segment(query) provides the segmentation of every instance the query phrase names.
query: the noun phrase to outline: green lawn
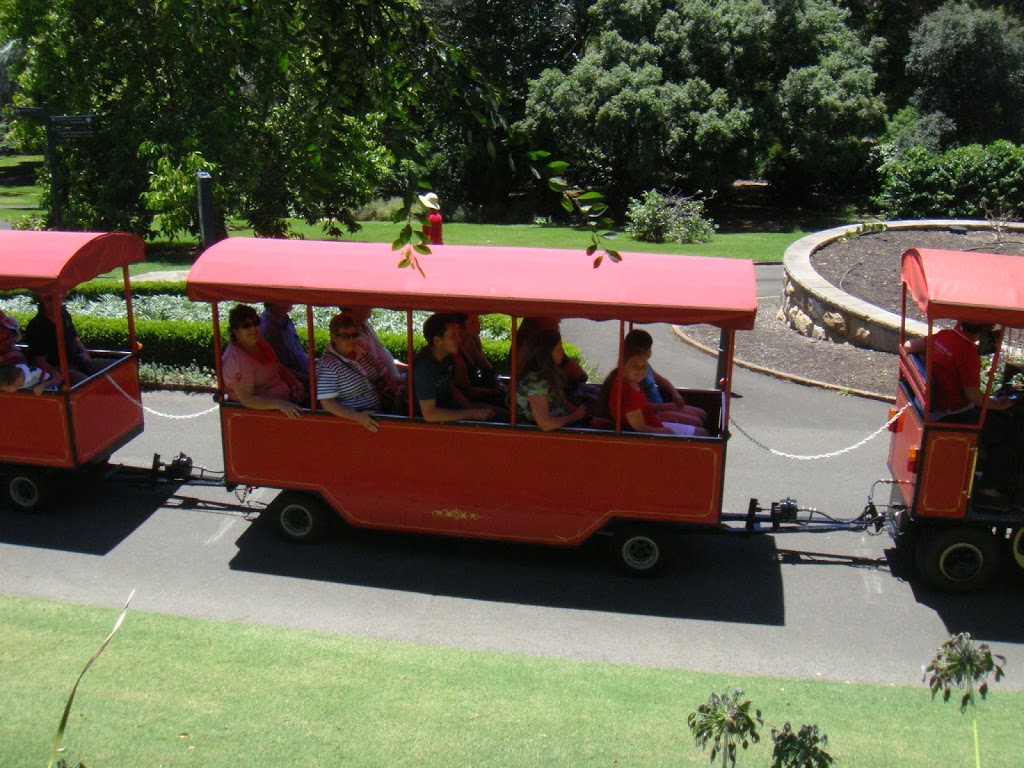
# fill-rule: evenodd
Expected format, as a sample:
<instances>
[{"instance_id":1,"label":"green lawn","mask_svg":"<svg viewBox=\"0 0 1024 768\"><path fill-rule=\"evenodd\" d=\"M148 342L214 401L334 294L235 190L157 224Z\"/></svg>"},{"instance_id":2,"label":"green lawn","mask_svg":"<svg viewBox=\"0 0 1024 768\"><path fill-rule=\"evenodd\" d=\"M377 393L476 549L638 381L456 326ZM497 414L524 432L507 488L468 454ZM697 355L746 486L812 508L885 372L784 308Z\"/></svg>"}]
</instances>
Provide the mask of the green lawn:
<instances>
[{"instance_id":1,"label":"green lawn","mask_svg":"<svg viewBox=\"0 0 1024 768\"><path fill-rule=\"evenodd\" d=\"M623 252L654 252L750 259L757 261L780 261L788 245L807 234L801 230L787 233L730 233L717 235L713 242L701 245L671 246L636 242L624 234L613 242ZM530 225L445 224L446 243L483 245L504 244L543 248L579 249L582 260L590 239L587 233L567 227L541 227ZM146 262L130 266L131 273L189 269L196 243L180 239L171 244L162 238L148 245ZM359 233L342 239L346 241L392 242L398 231L398 224L369 221ZM295 227L310 239L324 238L317 227ZM241 237L253 236L251 230L234 230L230 236ZM428 266L431 256L426 256L422 262Z\"/></svg>"},{"instance_id":2,"label":"green lawn","mask_svg":"<svg viewBox=\"0 0 1024 768\"><path fill-rule=\"evenodd\" d=\"M781 259L787 246L808 233L797 229L789 232L750 232L717 234L712 242L705 244L680 245L642 243L623 233L609 242L609 246L621 251L668 253L736 258L747 258L757 261L777 261ZM574 249L584 250L590 245L590 237L586 231L565 227L526 225L502 225L446 223L444 227L445 244L496 245ZM363 222L361 231L340 239L346 240L376 242L392 242L399 233L400 225L389 222ZM301 222L293 222L294 231L308 238L319 239L324 237L321 229ZM251 231L242 229L231 234L252 235Z\"/></svg>"},{"instance_id":3,"label":"green lawn","mask_svg":"<svg viewBox=\"0 0 1024 768\"><path fill-rule=\"evenodd\" d=\"M780 261L787 246L808 232L796 227L786 232L760 232L718 233L711 243L679 246L637 242L624 232L608 242L611 247L620 251L669 253L751 259L755 261ZM560 226L468 224L449 222L444 227L446 244L501 245L585 250L591 242L587 231ZM15 221L29 214L39 214L40 188L27 180L33 176L42 160L38 155L0 156L0 219ZM147 271L155 269L179 269L189 266L180 257L194 241L187 234L175 241L183 247L178 252L165 259L167 241L164 237L155 239L149 266L135 271ZM389 222L363 222L359 232L340 239L355 241L392 242L398 235L402 225ZM322 239L326 237L320 227L294 219L290 224L294 233L310 239ZM231 236L252 236L252 231L237 223L231 231Z\"/></svg>"},{"instance_id":4,"label":"green lawn","mask_svg":"<svg viewBox=\"0 0 1024 768\"><path fill-rule=\"evenodd\" d=\"M971 761L970 725L954 704L931 703L926 686L902 687L738 677L452 649L249 625L130 612L118 635L82 681L64 740L68 763L96 766L202 766L206 768L318 766L440 767L485 766L611 766L647 768L709 765L707 757L694 747L685 723L687 714L714 692L741 687L772 722L815 723L829 736L829 749L842 768L968 765ZM45 766L66 698L82 666L108 632L118 611L0 596L0 751L4 766ZM979 713L985 766L1018 766L1024 694L1000 691L997 685ZM739 767L769 764L770 738L766 731L763 741L738 757Z\"/></svg>"},{"instance_id":5,"label":"green lawn","mask_svg":"<svg viewBox=\"0 0 1024 768\"><path fill-rule=\"evenodd\" d=\"M40 188L33 183L36 170L42 163L42 157L34 155L14 155L4 156L0 155L0 219L15 221L27 215L39 213L39 204Z\"/></svg>"},{"instance_id":6,"label":"green lawn","mask_svg":"<svg viewBox=\"0 0 1024 768\"><path fill-rule=\"evenodd\" d=\"M2 186L0 190L0 206L7 208L16 208L21 216L28 211L38 210L39 198L39 188L35 186Z\"/></svg>"}]
</instances>

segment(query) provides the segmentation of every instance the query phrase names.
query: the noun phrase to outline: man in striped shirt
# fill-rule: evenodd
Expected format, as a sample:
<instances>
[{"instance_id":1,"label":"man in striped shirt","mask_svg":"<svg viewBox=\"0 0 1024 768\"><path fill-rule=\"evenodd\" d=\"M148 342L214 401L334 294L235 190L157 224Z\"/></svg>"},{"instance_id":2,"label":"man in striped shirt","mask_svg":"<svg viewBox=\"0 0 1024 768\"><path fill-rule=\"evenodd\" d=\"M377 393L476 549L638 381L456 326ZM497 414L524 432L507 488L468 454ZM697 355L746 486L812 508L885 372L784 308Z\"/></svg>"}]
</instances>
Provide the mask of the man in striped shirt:
<instances>
[{"instance_id":1,"label":"man in striped shirt","mask_svg":"<svg viewBox=\"0 0 1024 768\"><path fill-rule=\"evenodd\" d=\"M379 426L370 413L381 408L381 401L376 382L387 374L371 355L366 353L358 344L360 332L355 318L346 312L333 316L330 325L330 345L316 366L317 397L323 409L334 415L355 421L375 433Z\"/></svg>"}]
</instances>

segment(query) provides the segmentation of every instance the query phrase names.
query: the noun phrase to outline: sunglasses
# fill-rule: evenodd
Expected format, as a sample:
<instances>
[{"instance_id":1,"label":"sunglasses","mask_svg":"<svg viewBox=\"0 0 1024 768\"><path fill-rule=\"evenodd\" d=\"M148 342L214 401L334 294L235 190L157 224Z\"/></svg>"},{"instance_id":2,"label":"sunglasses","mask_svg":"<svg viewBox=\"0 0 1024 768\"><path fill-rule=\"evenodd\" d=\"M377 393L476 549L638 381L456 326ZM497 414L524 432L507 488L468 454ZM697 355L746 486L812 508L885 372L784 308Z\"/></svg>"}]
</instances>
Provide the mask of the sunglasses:
<instances>
[{"instance_id":1,"label":"sunglasses","mask_svg":"<svg viewBox=\"0 0 1024 768\"><path fill-rule=\"evenodd\" d=\"M258 320L254 319L252 320L246 321L239 323L236 327L236 329L249 329L259 327L260 324Z\"/></svg>"},{"instance_id":2,"label":"sunglasses","mask_svg":"<svg viewBox=\"0 0 1024 768\"><path fill-rule=\"evenodd\" d=\"M360 334L357 330L356 332L340 332L334 335L338 338L345 340L349 340L358 338Z\"/></svg>"}]
</instances>

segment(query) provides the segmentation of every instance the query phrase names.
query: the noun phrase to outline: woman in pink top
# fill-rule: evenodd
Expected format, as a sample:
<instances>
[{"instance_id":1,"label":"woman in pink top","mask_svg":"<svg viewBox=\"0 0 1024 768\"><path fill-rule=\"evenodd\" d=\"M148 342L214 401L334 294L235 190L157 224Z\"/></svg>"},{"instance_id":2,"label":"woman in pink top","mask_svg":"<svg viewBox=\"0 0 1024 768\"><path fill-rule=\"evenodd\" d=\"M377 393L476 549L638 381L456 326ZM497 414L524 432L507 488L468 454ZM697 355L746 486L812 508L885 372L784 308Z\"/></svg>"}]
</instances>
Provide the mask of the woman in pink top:
<instances>
[{"instance_id":1,"label":"woman in pink top","mask_svg":"<svg viewBox=\"0 0 1024 768\"><path fill-rule=\"evenodd\" d=\"M229 325L231 341L222 357L223 376L231 398L250 408L262 410L278 410L291 417L298 417L301 411L299 404L306 396L305 387L282 365L271 347L260 335L260 319L255 309L246 305L236 305L229 313Z\"/></svg>"}]
</instances>

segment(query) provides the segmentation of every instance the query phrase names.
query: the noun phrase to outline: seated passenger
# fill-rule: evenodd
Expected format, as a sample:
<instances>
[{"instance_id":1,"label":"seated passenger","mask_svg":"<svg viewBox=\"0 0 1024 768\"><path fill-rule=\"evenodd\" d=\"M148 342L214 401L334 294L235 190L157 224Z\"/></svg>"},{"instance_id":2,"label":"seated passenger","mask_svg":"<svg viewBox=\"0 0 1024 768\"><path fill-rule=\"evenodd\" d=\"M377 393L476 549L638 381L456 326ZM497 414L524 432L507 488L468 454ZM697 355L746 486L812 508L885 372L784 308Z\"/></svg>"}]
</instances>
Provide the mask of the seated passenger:
<instances>
[{"instance_id":1,"label":"seated passenger","mask_svg":"<svg viewBox=\"0 0 1024 768\"><path fill-rule=\"evenodd\" d=\"M405 371L406 365L396 361L389 349L382 343L369 321L372 314L372 309L368 307L354 307L350 309L342 309L342 312L347 312L352 315L356 322L361 335L359 342L361 347L375 358L380 366L385 368L392 383L397 387L404 384L406 376Z\"/></svg>"},{"instance_id":2,"label":"seated passenger","mask_svg":"<svg viewBox=\"0 0 1024 768\"><path fill-rule=\"evenodd\" d=\"M309 383L309 357L300 339L294 324L289 314L293 308L294 304L266 302L264 311L260 317L260 331L263 339L269 343L281 363L308 389Z\"/></svg>"},{"instance_id":3,"label":"seated passenger","mask_svg":"<svg viewBox=\"0 0 1024 768\"><path fill-rule=\"evenodd\" d=\"M645 350L648 362L647 372L640 386L650 405L662 420L699 426L704 426L707 418L706 412L699 407L687 405L675 386L667 379L653 370L649 363L652 354L653 338L646 330L634 329L625 335L624 346Z\"/></svg>"},{"instance_id":4,"label":"seated passenger","mask_svg":"<svg viewBox=\"0 0 1024 768\"><path fill-rule=\"evenodd\" d=\"M0 391L7 392L13 392L19 390L32 390L37 396L48 388L54 387L57 383L44 370L37 368L32 368L22 363L0 365Z\"/></svg>"},{"instance_id":5,"label":"seated passenger","mask_svg":"<svg viewBox=\"0 0 1024 768\"><path fill-rule=\"evenodd\" d=\"M560 335L557 330L545 329L532 334L525 342L518 356L516 404L518 416L527 422L537 424L543 431L549 431L585 420L589 416L585 406L571 404L566 395L566 376L562 363L565 356Z\"/></svg>"},{"instance_id":6,"label":"seated passenger","mask_svg":"<svg viewBox=\"0 0 1024 768\"><path fill-rule=\"evenodd\" d=\"M929 386L931 393L931 410L928 419L955 424L977 424L987 399L987 415L978 438L978 466L981 476L973 491L981 500L998 507L1010 506L1018 485L1017 457L1017 435L1019 431L1012 413L1013 401L1004 397L988 398L981 382L981 353L979 345L983 338L993 332L993 326L983 323L959 322L956 327L936 331L932 340L931 380ZM911 354L926 354L928 349L927 337L904 341L904 350Z\"/></svg>"},{"instance_id":7,"label":"seated passenger","mask_svg":"<svg viewBox=\"0 0 1024 768\"><path fill-rule=\"evenodd\" d=\"M612 419L618 419L621 412L622 426L637 432L669 434L684 436L708 436L708 431L699 426L673 422L664 422L647 400L640 385L648 370L647 351L638 347L625 347L621 366L606 379L604 390L607 392L609 413Z\"/></svg>"},{"instance_id":8,"label":"seated passenger","mask_svg":"<svg viewBox=\"0 0 1024 768\"><path fill-rule=\"evenodd\" d=\"M600 392L600 386L588 383L588 375L581 365L567 355L564 355L560 366L565 375L565 390L568 401L574 405L584 405L590 413L596 408ZM560 319L552 317L531 317L523 319L516 333L516 343L517 355L521 353L527 341L536 333L543 330L552 330L560 334Z\"/></svg>"},{"instance_id":9,"label":"seated passenger","mask_svg":"<svg viewBox=\"0 0 1024 768\"><path fill-rule=\"evenodd\" d=\"M25 338L28 348L26 357L29 364L42 369L56 380L60 377L60 362L57 338L56 319L59 313L63 327L64 340L67 357L69 381L73 385L83 380L98 369L80 338L69 313L62 304L58 311L57 304L47 298L39 297L37 313L29 322L25 330Z\"/></svg>"},{"instance_id":10,"label":"seated passenger","mask_svg":"<svg viewBox=\"0 0 1024 768\"><path fill-rule=\"evenodd\" d=\"M472 402L501 406L505 404L507 396L505 390L499 383L491 363L485 356L479 336L480 328L479 315L458 313L453 316L460 324L460 328L463 334L463 344L455 358L454 378L456 387ZM505 412L504 421L509 416Z\"/></svg>"},{"instance_id":11,"label":"seated passenger","mask_svg":"<svg viewBox=\"0 0 1024 768\"><path fill-rule=\"evenodd\" d=\"M446 422L464 419L477 420L488 420L495 416L495 408L473 406L454 385L454 372L455 358L462 344L462 336L458 321L451 315L433 314L424 323L423 334L428 344L416 354L413 364L413 374L416 399L423 418L430 422Z\"/></svg>"},{"instance_id":12,"label":"seated passenger","mask_svg":"<svg viewBox=\"0 0 1024 768\"><path fill-rule=\"evenodd\" d=\"M26 359L23 353L15 346L21 339L21 331L17 318L8 316L0 310L0 364L13 364L26 363Z\"/></svg>"},{"instance_id":13,"label":"seated passenger","mask_svg":"<svg viewBox=\"0 0 1024 768\"><path fill-rule=\"evenodd\" d=\"M371 432L377 432L378 424L371 416L371 412L382 410L382 402L379 382L386 379L386 372L373 357L359 346L360 331L355 318L351 314L341 313L333 317L330 323L330 345L318 362L316 367L317 399L325 411L339 417L355 421Z\"/></svg>"},{"instance_id":14,"label":"seated passenger","mask_svg":"<svg viewBox=\"0 0 1024 768\"><path fill-rule=\"evenodd\" d=\"M306 395L305 388L280 362L270 345L261 337L259 329L260 323L255 309L247 305L236 305L229 313L229 325L231 340L222 356L222 369L229 396L249 408L261 410L279 410L291 418L298 417L301 412L299 404L304 401Z\"/></svg>"}]
</instances>

